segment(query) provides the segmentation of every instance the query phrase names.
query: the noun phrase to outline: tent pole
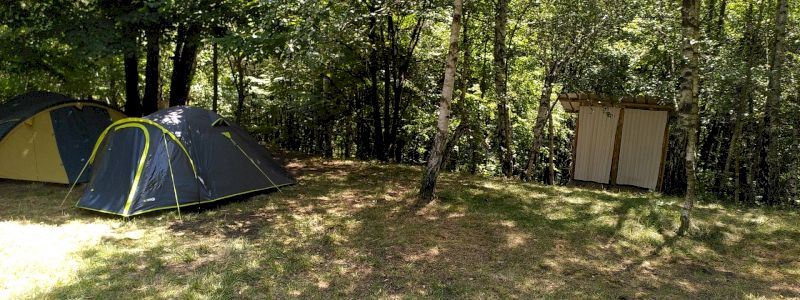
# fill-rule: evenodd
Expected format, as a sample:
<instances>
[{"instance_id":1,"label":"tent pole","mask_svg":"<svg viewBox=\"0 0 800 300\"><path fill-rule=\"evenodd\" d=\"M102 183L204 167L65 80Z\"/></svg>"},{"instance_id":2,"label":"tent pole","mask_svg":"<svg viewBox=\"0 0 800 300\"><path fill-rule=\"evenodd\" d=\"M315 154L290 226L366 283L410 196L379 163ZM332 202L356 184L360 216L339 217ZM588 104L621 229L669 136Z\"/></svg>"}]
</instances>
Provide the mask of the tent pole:
<instances>
[{"instance_id":1,"label":"tent pole","mask_svg":"<svg viewBox=\"0 0 800 300\"><path fill-rule=\"evenodd\" d=\"M71 185L68 191L68 192L63 199L59 207L63 207L63 205L66 200L69 196L80 179L87 168L91 160L87 160L87 161L83 167L79 174L75 180Z\"/></svg>"},{"instance_id":2,"label":"tent pole","mask_svg":"<svg viewBox=\"0 0 800 300\"><path fill-rule=\"evenodd\" d=\"M179 220L182 221L182 218L180 210L180 206L178 198L178 196L173 173L171 163L171 157L169 152L168 145L166 137L166 133L163 133L162 136L164 141L165 151L167 158L170 175L173 187L173 189Z\"/></svg>"},{"instance_id":3,"label":"tent pole","mask_svg":"<svg viewBox=\"0 0 800 300\"><path fill-rule=\"evenodd\" d=\"M228 137L231 141L251 162L262 174L281 194L283 192L282 191L279 186L275 184L261 168L256 163L232 138L232 136L224 135Z\"/></svg>"}]
</instances>

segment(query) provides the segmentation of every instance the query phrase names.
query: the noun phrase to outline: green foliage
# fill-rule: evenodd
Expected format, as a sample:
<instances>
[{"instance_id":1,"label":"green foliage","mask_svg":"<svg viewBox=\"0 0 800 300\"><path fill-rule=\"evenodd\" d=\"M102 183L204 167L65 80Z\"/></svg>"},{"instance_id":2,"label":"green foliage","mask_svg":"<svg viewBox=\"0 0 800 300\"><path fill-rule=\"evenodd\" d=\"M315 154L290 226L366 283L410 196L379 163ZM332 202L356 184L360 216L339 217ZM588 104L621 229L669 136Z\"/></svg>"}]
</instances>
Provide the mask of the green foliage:
<instances>
[{"instance_id":1,"label":"green foliage","mask_svg":"<svg viewBox=\"0 0 800 300\"><path fill-rule=\"evenodd\" d=\"M162 29L160 95L164 104L169 93L171 62L181 25L200 24L202 35L189 104L211 108L212 98L212 44L219 47L219 113L232 118L241 110L240 123L266 142L291 150L333 157L375 159L377 151L389 152L393 162L424 163L431 144L449 30L450 1L314 1L186 0L74 1L50 0L46 1L19 1L0 5L0 100L28 90L44 89L97 99L121 106L125 88L121 53L132 49L145 50L144 32L151 27ZM508 38L508 94L510 101L515 169L524 167L534 140L533 127L546 77L552 76L555 93L584 91L617 95L647 95L660 97L666 105L675 103L680 67L680 3L669 0L602 0L580 1L556 0L512 0L509 5ZM730 199L736 188L731 168L726 169L738 103L748 89L753 89L742 118L744 150L736 155L740 160L741 201L757 204L763 192L755 181L758 173L756 144L764 114L775 1L709 0L702 9L702 47L700 165L701 183L709 195ZM465 2L465 37L459 62L451 130L465 123L469 129L456 141L446 169L491 175L499 173L496 145L496 99L492 82L494 1L480 0ZM785 68L776 142L779 152L782 203L797 201L800 175L800 136L798 111L800 100L800 15L798 5L790 5ZM554 138L558 182L567 181L575 119L556 105ZM682 132L673 127L666 182L669 189L681 192ZM377 130L388 140L384 149L377 149L372 137ZM540 159L535 178L546 178L546 159ZM125 39L123 32L133 27L137 44ZM539 157L546 158L549 135L545 138ZM377 83L370 80L370 67L377 68ZM375 128L374 116L379 115L384 128ZM380 114L373 112L372 100L377 101ZM145 55L139 55L143 67Z\"/></svg>"}]
</instances>

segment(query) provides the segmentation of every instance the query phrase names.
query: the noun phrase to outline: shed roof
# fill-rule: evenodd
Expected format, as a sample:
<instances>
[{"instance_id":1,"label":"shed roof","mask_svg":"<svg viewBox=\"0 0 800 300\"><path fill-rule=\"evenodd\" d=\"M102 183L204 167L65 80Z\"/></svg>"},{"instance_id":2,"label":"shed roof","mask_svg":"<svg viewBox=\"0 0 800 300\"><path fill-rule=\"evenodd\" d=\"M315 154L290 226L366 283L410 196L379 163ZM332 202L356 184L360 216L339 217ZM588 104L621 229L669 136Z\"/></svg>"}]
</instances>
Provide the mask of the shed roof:
<instances>
[{"instance_id":1,"label":"shed roof","mask_svg":"<svg viewBox=\"0 0 800 300\"><path fill-rule=\"evenodd\" d=\"M617 106L635 108L673 111L674 107L664 100L656 97L648 96L614 96L596 93L585 93L563 93L558 95L558 99L566 112L578 112L580 106L584 105L595 106Z\"/></svg>"}]
</instances>

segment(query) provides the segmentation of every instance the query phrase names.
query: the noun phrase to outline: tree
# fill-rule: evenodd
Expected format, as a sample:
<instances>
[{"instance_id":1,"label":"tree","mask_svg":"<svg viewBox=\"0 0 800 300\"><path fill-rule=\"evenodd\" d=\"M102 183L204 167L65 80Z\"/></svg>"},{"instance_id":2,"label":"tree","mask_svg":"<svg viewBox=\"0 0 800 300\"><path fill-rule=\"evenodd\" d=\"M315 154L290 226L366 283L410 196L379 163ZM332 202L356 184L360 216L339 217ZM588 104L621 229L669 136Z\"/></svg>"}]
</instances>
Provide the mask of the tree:
<instances>
[{"instance_id":1,"label":"tree","mask_svg":"<svg viewBox=\"0 0 800 300\"><path fill-rule=\"evenodd\" d=\"M780 196L778 189L779 165L777 143L778 132L777 117L781 102L784 57L787 15L788 7L787 0L778 0L775 16L775 29L773 38L771 44L771 50L769 58L768 89L767 100L765 104L765 111L763 119L763 131L761 137L763 140L763 147L760 149L765 152L761 158L767 162L763 166L765 169L762 182L764 189L764 199L766 203L775 204Z\"/></svg>"},{"instance_id":2,"label":"tree","mask_svg":"<svg viewBox=\"0 0 800 300\"><path fill-rule=\"evenodd\" d=\"M433 145L422 180L418 199L414 207L419 208L424 206L433 200L437 177L442 164L442 158L448 133L450 120L450 104L452 100L455 83L455 77L458 52L459 35L461 27L462 0L454 0L454 7L450 32L449 45L446 61L445 74L441 97L438 110L437 130Z\"/></svg>"},{"instance_id":3,"label":"tree","mask_svg":"<svg viewBox=\"0 0 800 300\"><path fill-rule=\"evenodd\" d=\"M160 42L161 32L159 28L153 28L146 31L147 48L145 72L145 83L144 96L142 100L142 111L145 116L158 110L158 94L160 78Z\"/></svg>"},{"instance_id":4,"label":"tree","mask_svg":"<svg viewBox=\"0 0 800 300\"><path fill-rule=\"evenodd\" d=\"M169 106L186 105L188 100L191 83L194 75L196 60L202 38L200 25L195 23L178 24L175 48L173 55L173 70L170 83Z\"/></svg>"},{"instance_id":5,"label":"tree","mask_svg":"<svg viewBox=\"0 0 800 300\"><path fill-rule=\"evenodd\" d=\"M690 225L690 213L696 200L697 187L696 168L696 156L697 135L699 124L698 120L699 110L698 102L699 84L699 40L700 36L699 27L699 5L698 0L682 0L681 16L682 15L683 48L682 52L683 64L681 75L679 112L681 125L687 134L685 171L687 180L687 189L680 219L681 223L677 233L681 235L686 233Z\"/></svg>"},{"instance_id":6,"label":"tree","mask_svg":"<svg viewBox=\"0 0 800 300\"><path fill-rule=\"evenodd\" d=\"M368 65L370 86L369 91L369 97L372 110L373 132L373 151L375 156L381 161L387 161L384 145L382 129L383 129L380 110L380 106L378 90L378 79L379 65L378 56L379 48L377 35L379 28L377 24L377 8L372 0L368 2L369 16L369 30L368 35L371 48L367 65Z\"/></svg>"},{"instance_id":7,"label":"tree","mask_svg":"<svg viewBox=\"0 0 800 300\"><path fill-rule=\"evenodd\" d=\"M512 133L509 106L507 95L507 77L506 36L506 30L508 19L508 0L497 0L495 8L493 69L495 92L497 100L497 107L498 111L497 122L497 134L498 144L497 149L500 160L502 172L507 177L511 176L513 172L513 153L511 147Z\"/></svg>"}]
</instances>

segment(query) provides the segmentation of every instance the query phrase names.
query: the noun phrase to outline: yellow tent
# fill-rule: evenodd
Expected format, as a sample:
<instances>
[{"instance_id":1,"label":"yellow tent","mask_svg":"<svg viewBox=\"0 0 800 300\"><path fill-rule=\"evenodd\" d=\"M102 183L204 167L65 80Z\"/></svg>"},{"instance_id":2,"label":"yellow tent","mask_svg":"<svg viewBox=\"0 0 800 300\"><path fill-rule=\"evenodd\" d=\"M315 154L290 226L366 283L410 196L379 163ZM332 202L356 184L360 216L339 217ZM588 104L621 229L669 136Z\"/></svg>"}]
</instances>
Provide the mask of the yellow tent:
<instances>
[{"instance_id":1,"label":"yellow tent","mask_svg":"<svg viewBox=\"0 0 800 300\"><path fill-rule=\"evenodd\" d=\"M123 113L100 102L75 100L60 94L45 92L31 92L11 99L0 105L0 178L60 183L84 182L88 180L87 171L78 179L79 174L90 154L94 143L103 130L114 121L126 117Z\"/></svg>"}]
</instances>

